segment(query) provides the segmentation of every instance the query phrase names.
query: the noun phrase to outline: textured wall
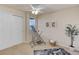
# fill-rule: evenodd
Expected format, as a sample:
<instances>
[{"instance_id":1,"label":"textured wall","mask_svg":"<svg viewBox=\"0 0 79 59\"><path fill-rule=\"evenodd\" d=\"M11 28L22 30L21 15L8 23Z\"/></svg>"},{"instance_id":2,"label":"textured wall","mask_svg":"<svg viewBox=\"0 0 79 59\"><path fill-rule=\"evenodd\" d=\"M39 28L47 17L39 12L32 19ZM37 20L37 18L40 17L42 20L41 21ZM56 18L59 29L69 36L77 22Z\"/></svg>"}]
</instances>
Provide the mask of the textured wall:
<instances>
[{"instance_id":1,"label":"textured wall","mask_svg":"<svg viewBox=\"0 0 79 59\"><path fill-rule=\"evenodd\" d=\"M64 9L54 13L45 14L38 16L38 29L41 33L42 31L42 36L44 40L51 40L49 39L55 40L61 45L69 46L70 44L70 38L65 35L65 28L67 24L74 24L72 25L77 24L78 27L79 25L79 7L74 7L72 8ZM55 28L51 27L51 25L47 28L45 27L45 23L48 22L52 23L50 22L55 21L56 23L56 27ZM79 45L79 38L77 37L75 41L74 46L75 44L77 48Z\"/></svg>"}]
</instances>

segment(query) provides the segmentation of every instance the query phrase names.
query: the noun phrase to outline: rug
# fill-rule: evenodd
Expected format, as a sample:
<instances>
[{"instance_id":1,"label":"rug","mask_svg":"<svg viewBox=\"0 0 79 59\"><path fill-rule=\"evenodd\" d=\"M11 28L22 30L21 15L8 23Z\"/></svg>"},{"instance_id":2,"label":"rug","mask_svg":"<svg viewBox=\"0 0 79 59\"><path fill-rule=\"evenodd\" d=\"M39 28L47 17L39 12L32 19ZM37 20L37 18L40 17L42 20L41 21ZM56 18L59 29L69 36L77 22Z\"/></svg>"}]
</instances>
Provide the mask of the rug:
<instances>
[{"instance_id":1,"label":"rug","mask_svg":"<svg viewBox=\"0 0 79 59\"><path fill-rule=\"evenodd\" d=\"M72 55L64 49L62 48L52 48L54 49L50 49L38 50L34 50L34 55Z\"/></svg>"}]
</instances>

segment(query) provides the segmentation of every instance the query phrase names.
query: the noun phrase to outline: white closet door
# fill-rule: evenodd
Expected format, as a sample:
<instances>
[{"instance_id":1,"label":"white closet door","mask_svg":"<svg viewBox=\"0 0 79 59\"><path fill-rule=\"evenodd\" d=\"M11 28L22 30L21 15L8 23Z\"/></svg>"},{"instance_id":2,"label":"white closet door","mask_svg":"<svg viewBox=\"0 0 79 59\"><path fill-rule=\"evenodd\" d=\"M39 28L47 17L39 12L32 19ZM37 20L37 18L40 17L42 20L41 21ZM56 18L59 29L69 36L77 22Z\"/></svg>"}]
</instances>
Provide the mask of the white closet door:
<instances>
[{"instance_id":1,"label":"white closet door","mask_svg":"<svg viewBox=\"0 0 79 59\"><path fill-rule=\"evenodd\" d=\"M23 32L24 28L23 23L23 18L16 16L12 16L13 18L12 23L10 24L12 24L11 28L11 32L12 36L11 39L15 41L13 42L17 41L15 42L19 42L23 41Z\"/></svg>"},{"instance_id":2,"label":"white closet door","mask_svg":"<svg viewBox=\"0 0 79 59\"><path fill-rule=\"evenodd\" d=\"M24 31L23 22L23 18L18 16L14 16L14 15L2 12L0 12L0 50L3 49L8 48L9 47L20 43L23 42L23 29Z\"/></svg>"}]
</instances>

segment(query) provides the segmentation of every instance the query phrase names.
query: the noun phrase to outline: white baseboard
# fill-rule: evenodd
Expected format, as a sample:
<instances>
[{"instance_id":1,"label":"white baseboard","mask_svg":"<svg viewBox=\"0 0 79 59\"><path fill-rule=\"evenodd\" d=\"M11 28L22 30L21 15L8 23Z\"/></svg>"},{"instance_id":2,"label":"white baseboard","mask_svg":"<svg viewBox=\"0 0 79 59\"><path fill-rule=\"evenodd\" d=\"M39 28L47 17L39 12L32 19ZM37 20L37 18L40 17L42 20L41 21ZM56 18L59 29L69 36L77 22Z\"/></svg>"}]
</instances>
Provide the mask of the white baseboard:
<instances>
[{"instance_id":1,"label":"white baseboard","mask_svg":"<svg viewBox=\"0 0 79 59\"><path fill-rule=\"evenodd\" d=\"M18 45L24 42L21 41L16 43L15 43L11 45L1 48L0 49L1 50L2 50L13 47L14 46Z\"/></svg>"}]
</instances>

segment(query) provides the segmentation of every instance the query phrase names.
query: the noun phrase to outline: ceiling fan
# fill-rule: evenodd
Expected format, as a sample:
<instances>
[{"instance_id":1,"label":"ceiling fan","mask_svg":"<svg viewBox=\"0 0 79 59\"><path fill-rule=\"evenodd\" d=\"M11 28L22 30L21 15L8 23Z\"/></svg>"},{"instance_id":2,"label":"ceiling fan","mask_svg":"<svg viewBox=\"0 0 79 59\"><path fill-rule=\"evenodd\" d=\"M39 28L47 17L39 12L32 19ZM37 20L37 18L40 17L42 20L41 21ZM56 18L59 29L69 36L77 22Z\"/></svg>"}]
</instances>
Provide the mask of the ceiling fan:
<instances>
[{"instance_id":1,"label":"ceiling fan","mask_svg":"<svg viewBox=\"0 0 79 59\"><path fill-rule=\"evenodd\" d=\"M32 14L37 15L37 14L43 12L41 10L43 9L42 5L38 4L33 4L31 5L32 9Z\"/></svg>"}]
</instances>

